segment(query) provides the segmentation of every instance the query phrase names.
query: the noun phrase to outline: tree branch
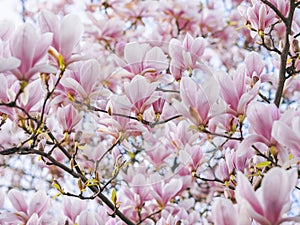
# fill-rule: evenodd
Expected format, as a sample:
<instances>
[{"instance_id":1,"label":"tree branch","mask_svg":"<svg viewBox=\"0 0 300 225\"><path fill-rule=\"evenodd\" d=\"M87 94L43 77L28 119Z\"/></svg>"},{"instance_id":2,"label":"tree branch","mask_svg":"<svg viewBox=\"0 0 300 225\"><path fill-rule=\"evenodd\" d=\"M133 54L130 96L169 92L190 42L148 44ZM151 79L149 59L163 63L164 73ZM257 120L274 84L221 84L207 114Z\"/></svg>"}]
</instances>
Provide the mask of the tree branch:
<instances>
[{"instance_id":1,"label":"tree branch","mask_svg":"<svg viewBox=\"0 0 300 225\"><path fill-rule=\"evenodd\" d=\"M286 68L289 51L290 45L289 35L291 34L293 18L294 13L295 9L295 2L292 0L290 2L290 8L287 20L285 23L286 27L285 34L284 46L282 51L280 59L280 63L279 80L277 90L275 96L274 103L278 108L280 104L283 91L285 82L287 78L286 79L285 73L286 75Z\"/></svg>"},{"instance_id":2,"label":"tree branch","mask_svg":"<svg viewBox=\"0 0 300 225\"><path fill-rule=\"evenodd\" d=\"M19 148L17 147L13 147L8 149L2 150L0 151L0 155L7 155L14 154L27 155L31 154L38 155L42 156L46 158L54 165L60 168L71 175L75 178L82 178L80 179L84 182L88 182L88 178L81 173L76 172L65 165L59 162L46 152L34 149L32 149L28 147L23 147ZM114 211L116 215L128 225L133 225L135 224L122 213L122 212L115 208L114 204L103 194L100 192L99 194L99 187L93 186L89 186L89 189L99 197L108 207Z\"/></svg>"}]
</instances>

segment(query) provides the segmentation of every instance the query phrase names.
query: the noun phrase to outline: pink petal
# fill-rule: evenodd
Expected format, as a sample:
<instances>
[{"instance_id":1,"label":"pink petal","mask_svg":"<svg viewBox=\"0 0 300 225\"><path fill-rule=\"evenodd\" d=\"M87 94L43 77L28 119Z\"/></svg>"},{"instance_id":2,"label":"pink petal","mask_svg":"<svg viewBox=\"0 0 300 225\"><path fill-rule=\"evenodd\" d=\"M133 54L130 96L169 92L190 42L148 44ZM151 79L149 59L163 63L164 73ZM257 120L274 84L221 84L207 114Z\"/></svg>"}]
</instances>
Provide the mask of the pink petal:
<instances>
[{"instance_id":1,"label":"pink petal","mask_svg":"<svg viewBox=\"0 0 300 225\"><path fill-rule=\"evenodd\" d=\"M276 121L273 126L272 132L272 136L280 143L287 146L288 147L293 150L293 152L297 154L297 156L300 156L300 149L299 142L300 144L300 139L299 135L294 132L289 126L281 121Z\"/></svg>"},{"instance_id":2,"label":"pink petal","mask_svg":"<svg viewBox=\"0 0 300 225\"><path fill-rule=\"evenodd\" d=\"M214 225L236 225L237 223L237 219L238 217L235 209L233 206L232 202L230 200L223 198L221 198L214 202L214 203L212 207L212 215L214 223Z\"/></svg>"},{"instance_id":3,"label":"pink petal","mask_svg":"<svg viewBox=\"0 0 300 225\"><path fill-rule=\"evenodd\" d=\"M91 93L94 86L95 86L98 80L99 83L99 76L101 75L100 64L95 60L91 60L87 61L81 66L80 71L80 82L84 90L89 94Z\"/></svg>"},{"instance_id":4,"label":"pink petal","mask_svg":"<svg viewBox=\"0 0 300 225\"><path fill-rule=\"evenodd\" d=\"M38 191L32 198L29 205L29 215L33 215L35 213L40 217L50 206L50 201L48 197L47 196L44 191Z\"/></svg>"},{"instance_id":5,"label":"pink petal","mask_svg":"<svg viewBox=\"0 0 300 225\"><path fill-rule=\"evenodd\" d=\"M182 51L183 50L181 44L181 42L179 40L175 39L171 39L171 40L169 44L169 54L173 60L177 61L181 65L183 64Z\"/></svg>"},{"instance_id":6,"label":"pink petal","mask_svg":"<svg viewBox=\"0 0 300 225\"><path fill-rule=\"evenodd\" d=\"M21 63L22 62L18 59L14 57L9 57L11 58L1 58L0 61L0 73L3 72L13 69L18 68Z\"/></svg>"},{"instance_id":7,"label":"pink petal","mask_svg":"<svg viewBox=\"0 0 300 225\"><path fill-rule=\"evenodd\" d=\"M279 109L273 104L269 104L267 105L263 103L259 102L254 102L248 106L247 112L247 116L251 126L258 135L261 135L270 141L271 140L271 136L272 128L274 121L279 119L280 115Z\"/></svg>"},{"instance_id":8,"label":"pink petal","mask_svg":"<svg viewBox=\"0 0 300 225\"><path fill-rule=\"evenodd\" d=\"M222 96L225 101L233 110L237 110L237 108L239 101L239 97L235 87L236 87L233 81L227 73L219 73L217 77L220 88L220 90L222 94Z\"/></svg>"},{"instance_id":9,"label":"pink petal","mask_svg":"<svg viewBox=\"0 0 300 225\"><path fill-rule=\"evenodd\" d=\"M59 47L60 52L63 56L66 62L71 58L72 52L74 48L78 43L79 42L84 31L84 28L82 23L79 17L75 15L69 14L62 19L60 30L60 43ZM73 28L77 27L76 28L76 29Z\"/></svg>"},{"instance_id":10,"label":"pink petal","mask_svg":"<svg viewBox=\"0 0 300 225\"><path fill-rule=\"evenodd\" d=\"M81 85L75 80L74 79L70 77L67 77L63 79L62 78L61 83L64 87L69 88L73 90L74 90L75 93L79 93L80 96L84 98L88 97L88 95Z\"/></svg>"},{"instance_id":11,"label":"pink petal","mask_svg":"<svg viewBox=\"0 0 300 225\"><path fill-rule=\"evenodd\" d=\"M187 33L183 41L183 44L182 45L184 50L187 51L191 51L192 47L192 45L194 41L193 37L188 33Z\"/></svg>"},{"instance_id":12,"label":"pink petal","mask_svg":"<svg viewBox=\"0 0 300 225\"><path fill-rule=\"evenodd\" d=\"M139 101L150 97L155 90L157 86L157 83L150 83L145 77L138 75L132 79L130 83L125 85L125 92L127 97L128 97L132 104L134 104Z\"/></svg>"},{"instance_id":13,"label":"pink petal","mask_svg":"<svg viewBox=\"0 0 300 225\"><path fill-rule=\"evenodd\" d=\"M246 68L246 74L251 78L253 78L253 75L260 77L261 73L262 73L265 66L265 65L261 57L261 55L256 52L252 51L246 58L245 60Z\"/></svg>"},{"instance_id":14,"label":"pink petal","mask_svg":"<svg viewBox=\"0 0 300 225\"><path fill-rule=\"evenodd\" d=\"M286 213L289 208L285 206L290 204L290 196L291 192L294 188L297 182L297 178L298 178L296 169L292 169L288 171L277 167L274 167L267 173L263 179L261 189L262 187L262 199L264 206L265 217L273 224L279 224L278 222L282 216L282 214ZM270 187L272 187L272 191L270 191Z\"/></svg>"},{"instance_id":15,"label":"pink petal","mask_svg":"<svg viewBox=\"0 0 300 225\"><path fill-rule=\"evenodd\" d=\"M13 206L17 211L21 211L27 214L27 204L25 199L23 195L20 191L13 189L8 192L8 197Z\"/></svg>"},{"instance_id":16,"label":"pink petal","mask_svg":"<svg viewBox=\"0 0 300 225\"><path fill-rule=\"evenodd\" d=\"M168 62L165 60L167 59L165 54L163 52L159 47L153 47L147 52L143 62L143 65L144 69L147 68L152 68L156 69L157 72L160 72L168 68Z\"/></svg>"},{"instance_id":17,"label":"pink petal","mask_svg":"<svg viewBox=\"0 0 300 225\"><path fill-rule=\"evenodd\" d=\"M146 54L150 47L148 44L141 44L134 42L127 44L126 45L124 49L124 57L126 60L131 72L135 74L138 74L142 72L143 70L142 62Z\"/></svg>"},{"instance_id":18,"label":"pink petal","mask_svg":"<svg viewBox=\"0 0 300 225\"><path fill-rule=\"evenodd\" d=\"M266 7L265 5L261 5L259 9L259 16L258 14L259 21L259 25L258 29L260 30L264 30L266 26L266 18L267 12Z\"/></svg>"},{"instance_id":19,"label":"pink petal","mask_svg":"<svg viewBox=\"0 0 300 225\"><path fill-rule=\"evenodd\" d=\"M57 16L52 13L52 12L44 10L42 10L38 17L39 26L42 32L44 33L48 32L52 32L54 36L53 37L53 42L52 46L57 50L59 50L59 42L60 26L60 22Z\"/></svg>"},{"instance_id":20,"label":"pink petal","mask_svg":"<svg viewBox=\"0 0 300 225\"><path fill-rule=\"evenodd\" d=\"M42 34L36 41L36 47L33 60L33 65L35 64L47 54L49 47L52 41L53 35L54 34L48 33L44 34Z\"/></svg>"},{"instance_id":21,"label":"pink petal","mask_svg":"<svg viewBox=\"0 0 300 225\"><path fill-rule=\"evenodd\" d=\"M98 223L93 214L88 212L87 210L86 210L82 212L79 217L79 221L78 224L83 225L98 225Z\"/></svg>"},{"instance_id":22,"label":"pink petal","mask_svg":"<svg viewBox=\"0 0 300 225\"><path fill-rule=\"evenodd\" d=\"M263 143L268 146L271 143L267 139L260 135L254 134L251 135L246 137L241 143L238 147L237 152L236 152L238 157L239 157L245 154L248 154L251 149L252 151L252 145L258 143Z\"/></svg>"},{"instance_id":23,"label":"pink petal","mask_svg":"<svg viewBox=\"0 0 300 225\"><path fill-rule=\"evenodd\" d=\"M22 74L26 74L32 66L36 44L37 34L36 36L35 28L30 24L22 24L16 31L14 35L11 39L10 41L10 45L11 51L13 56L21 60L21 64L19 67L19 69Z\"/></svg>"},{"instance_id":24,"label":"pink petal","mask_svg":"<svg viewBox=\"0 0 300 225\"><path fill-rule=\"evenodd\" d=\"M166 205L168 201L178 193L181 189L183 185L182 180L180 179L175 179L175 178L171 180L163 187L163 193L164 193L162 197L163 199L164 204Z\"/></svg>"},{"instance_id":25,"label":"pink petal","mask_svg":"<svg viewBox=\"0 0 300 225\"><path fill-rule=\"evenodd\" d=\"M238 171L237 174L237 186L235 191L236 193L237 202L240 204L244 204L243 203L247 204L248 207L247 207L249 211L252 215L249 216L263 216L264 214L263 208L262 207L259 201L256 196L254 191L250 183L247 179L242 173Z\"/></svg>"},{"instance_id":26,"label":"pink petal","mask_svg":"<svg viewBox=\"0 0 300 225\"><path fill-rule=\"evenodd\" d=\"M87 205L85 201L78 199L67 197L65 197L63 203L63 209L64 213L67 217L71 219L71 221L75 223L75 221L78 215L80 215L87 207Z\"/></svg>"},{"instance_id":27,"label":"pink petal","mask_svg":"<svg viewBox=\"0 0 300 225\"><path fill-rule=\"evenodd\" d=\"M26 225L39 225L38 216L35 212L29 219L26 223Z\"/></svg>"},{"instance_id":28,"label":"pink petal","mask_svg":"<svg viewBox=\"0 0 300 225\"><path fill-rule=\"evenodd\" d=\"M247 17L251 24L253 28L257 30L259 27L258 22L258 18L253 8L248 8L247 13Z\"/></svg>"},{"instance_id":29,"label":"pink petal","mask_svg":"<svg viewBox=\"0 0 300 225\"><path fill-rule=\"evenodd\" d=\"M193 61L193 63L197 63L195 62L203 55L205 46L204 39L201 37L197 37L199 38L194 39L193 44L192 42L191 50L190 50Z\"/></svg>"}]
</instances>

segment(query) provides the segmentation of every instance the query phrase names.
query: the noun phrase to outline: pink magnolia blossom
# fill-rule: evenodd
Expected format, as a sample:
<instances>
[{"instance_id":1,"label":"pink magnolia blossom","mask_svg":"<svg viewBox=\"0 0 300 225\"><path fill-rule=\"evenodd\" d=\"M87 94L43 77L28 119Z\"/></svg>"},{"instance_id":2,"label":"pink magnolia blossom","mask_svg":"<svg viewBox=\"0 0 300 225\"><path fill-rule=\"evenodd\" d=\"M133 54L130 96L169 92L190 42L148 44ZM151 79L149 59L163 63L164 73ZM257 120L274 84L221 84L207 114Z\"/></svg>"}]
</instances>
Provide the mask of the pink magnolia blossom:
<instances>
[{"instance_id":1,"label":"pink magnolia blossom","mask_svg":"<svg viewBox=\"0 0 300 225\"><path fill-rule=\"evenodd\" d=\"M54 73L56 72L56 69L47 64L46 59L47 52L52 40L52 33L38 34L32 24L26 23L19 26L10 40L10 48L12 56L20 60L21 62L17 68L12 70L12 72L16 77L17 79L29 81L37 72ZM18 63L16 60L14 66Z\"/></svg>"},{"instance_id":2,"label":"pink magnolia blossom","mask_svg":"<svg viewBox=\"0 0 300 225\"><path fill-rule=\"evenodd\" d=\"M176 196L181 189L183 185L182 179L178 179L174 178L168 181L163 180L162 181L160 176L155 176L158 174L153 174L150 178L152 185L152 189L153 189L151 193L153 197L157 202L160 207L163 208L166 206L170 199Z\"/></svg>"},{"instance_id":3,"label":"pink magnolia blossom","mask_svg":"<svg viewBox=\"0 0 300 225\"><path fill-rule=\"evenodd\" d=\"M202 150L199 145L198 147L197 145L193 146L186 145L184 150L179 151L179 160L184 166L189 167L190 171L192 172L196 172L199 166L205 162L204 155Z\"/></svg>"},{"instance_id":4,"label":"pink magnolia blossom","mask_svg":"<svg viewBox=\"0 0 300 225\"><path fill-rule=\"evenodd\" d=\"M56 53L54 53L57 61L58 54L62 55L64 63L67 65L82 58L78 56L74 56L75 48L78 44L84 31L83 25L79 17L75 15L69 14L64 17L60 22L58 17L49 11L43 11L39 14L38 21L42 32L49 32L53 33L53 40L51 46L55 49Z\"/></svg>"},{"instance_id":5,"label":"pink magnolia blossom","mask_svg":"<svg viewBox=\"0 0 300 225\"><path fill-rule=\"evenodd\" d=\"M250 125L250 130L252 134L244 139L242 143L239 146L237 151L239 156L240 156L248 151L252 144L258 143L262 143L269 147L275 146L279 149L281 149L277 142L272 135L273 125L275 121L279 120L280 116L280 112L278 108L273 104L266 104L259 102L254 102L248 106L247 115ZM282 154L284 152L279 152Z\"/></svg>"},{"instance_id":6,"label":"pink magnolia blossom","mask_svg":"<svg viewBox=\"0 0 300 225\"><path fill-rule=\"evenodd\" d=\"M219 199L213 204L212 211L213 220L215 225L238 225L238 215L231 201L227 199L221 198L220 199Z\"/></svg>"},{"instance_id":7,"label":"pink magnolia blossom","mask_svg":"<svg viewBox=\"0 0 300 225\"><path fill-rule=\"evenodd\" d=\"M236 188L236 197L238 204L242 206L246 211L249 217L260 223L262 225L279 225L286 221L300 221L300 218L285 217L284 214L288 212L291 203L290 198L291 191L293 190L297 182L297 169L285 170L277 167L273 167L275 168L270 169L263 179L260 188L255 192L249 181L247 179L242 173L238 172L237 181L238 184ZM272 187L272 191L270 191L270 187Z\"/></svg>"},{"instance_id":8,"label":"pink magnolia blossom","mask_svg":"<svg viewBox=\"0 0 300 225\"><path fill-rule=\"evenodd\" d=\"M178 40L173 38L170 42L169 47L169 53L171 58L170 67L170 71L173 76L176 80L180 80L184 71L187 70L191 72L193 69L202 68L197 64L200 60L200 57L203 55L204 51L205 44L203 38L197 37L199 38L194 39L189 33L187 33L182 43Z\"/></svg>"},{"instance_id":9,"label":"pink magnolia blossom","mask_svg":"<svg viewBox=\"0 0 300 225\"><path fill-rule=\"evenodd\" d=\"M174 106L178 112L191 121L195 125L198 127L202 126L206 126L208 122L211 117L210 113L212 106L216 101L218 97L218 93L219 91L218 86L214 80L212 79L206 82L202 85L198 85L192 78L188 77L183 77L180 82L180 95L182 99L181 103L176 100L174 102Z\"/></svg>"},{"instance_id":10,"label":"pink magnolia blossom","mask_svg":"<svg viewBox=\"0 0 300 225\"><path fill-rule=\"evenodd\" d=\"M14 208L15 208L16 212L10 214L4 215L3 221L5 225L7 221L10 225L12 223L14 224L23 222L23 223L35 225L37 222L49 208L50 206L50 201L46 195L43 191L39 191L35 193L28 205L25 198L25 197L20 191L13 189L8 193L8 197ZM1 219L0 217L0 223L1 221L2 217Z\"/></svg>"},{"instance_id":11,"label":"pink magnolia blossom","mask_svg":"<svg viewBox=\"0 0 300 225\"><path fill-rule=\"evenodd\" d=\"M61 83L63 85L67 92L75 96L76 100L88 102L89 103L91 99L94 99L101 95L102 91L102 87L100 84L101 75L101 71L100 64L96 60L93 59L86 61L77 67L69 71L70 76L63 76Z\"/></svg>"},{"instance_id":12,"label":"pink magnolia blossom","mask_svg":"<svg viewBox=\"0 0 300 225\"><path fill-rule=\"evenodd\" d=\"M121 67L134 75L144 75L148 77L152 80L156 79L160 73L168 68L168 65L166 57L162 50L158 47L152 47L148 44L141 44L134 42L125 45L124 54L125 61L120 59L116 58L117 62Z\"/></svg>"},{"instance_id":13,"label":"pink magnolia blossom","mask_svg":"<svg viewBox=\"0 0 300 225\"><path fill-rule=\"evenodd\" d=\"M256 0L252 0L252 4L253 6L246 9L241 7L240 8L240 12L249 22L252 28L259 32L263 31L262 32L276 22L276 16L275 12L266 5L260 1Z\"/></svg>"},{"instance_id":14,"label":"pink magnolia blossom","mask_svg":"<svg viewBox=\"0 0 300 225\"><path fill-rule=\"evenodd\" d=\"M168 149L175 151L181 150L185 148L186 145L190 146L197 140L198 136L198 135L194 130L190 129L190 125L188 121L184 120L185 121L180 121L177 125L173 122L168 123L166 126L166 140Z\"/></svg>"},{"instance_id":15,"label":"pink magnolia blossom","mask_svg":"<svg viewBox=\"0 0 300 225\"><path fill-rule=\"evenodd\" d=\"M151 106L151 104L157 100L157 97L153 96L152 95L157 87L158 84L154 82L150 83L146 78L140 75L136 75L131 81L130 83L126 83L124 86L125 90L125 93L129 100L131 104L131 106L136 115L143 114L145 110Z\"/></svg>"},{"instance_id":16,"label":"pink magnolia blossom","mask_svg":"<svg viewBox=\"0 0 300 225\"><path fill-rule=\"evenodd\" d=\"M35 80L27 85L23 93L21 94L19 102L20 102L20 106L26 110L28 112L37 112L40 110L41 106L41 97L42 99L45 93L42 87L43 83L39 80Z\"/></svg>"},{"instance_id":17,"label":"pink magnolia blossom","mask_svg":"<svg viewBox=\"0 0 300 225\"><path fill-rule=\"evenodd\" d=\"M102 40L106 42L105 44L110 44L111 41L114 41L119 39L122 35L124 31L124 27L126 26L124 20L119 20L121 19L115 17L108 20L97 20L93 15L89 14L88 13L89 18L92 22L94 26L94 28L89 31L87 31L97 38L97 40L102 41Z\"/></svg>"},{"instance_id":18,"label":"pink magnolia blossom","mask_svg":"<svg viewBox=\"0 0 300 225\"><path fill-rule=\"evenodd\" d=\"M9 44L5 42L0 39L0 73L13 69L14 69L20 66L21 62L20 60L16 58L9 55L7 55L8 49L9 51L8 45ZM0 27L1 29L1 25L0 23Z\"/></svg>"},{"instance_id":19,"label":"pink magnolia blossom","mask_svg":"<svg viewBox=\"0 0 300 225\"><path fill-rule=\"evenodd\" d=\"M160 115L162 114L165 103L165 101L166 101L164 96L162 92L156 92L158 97L159 97L156 101L152 103L153 111L154 109L155 114L159 114Z\"/></svg>"},{"instance_id":20,"label":"pink magnolia blossom","mask_svg":"<svg viewBox=\"0 0 300 225\"><path fill-rule=\"evenodd\" d=\"M87 206L86 202L79 199L66 197L63 202L63 207L64 215L68 217L74 225L76 221L76 219L81 213L82 212L87 208Z\"/></svg>"},{"instance_id":21,"label":"pink magnolia blossom","mask_svg":"<svg viewBox=\"0 0 300 225\"><path fill-rule=\"evenodd\" d=\"M100 119L96 119L96 121L99 125L98 126L98 131L108 134L112 136L117 140L118 139L122 140L125 139L131 135L136 136L134 135L138 135L142 132L146 131L145 127L136 121L131 120L127 117L126 116L129 116L131 112L131 105L127 98L124 96L117 96L113 95L112 97L111 95L111 109L113 113L117 113L125 116L102 116Z\"/></svg>"},{"instance_id":22,"label":"pink magnolia blossom","mask_svg":"<svg viewBox=\"0 0 300 225\"><path fill-rule=\"evenodd\" d=\"M300 116L297 111L290 110L285 113L280 120L278 120L274 123L272 131L272 136L280 143L288 147L293 155L299 157L300 155L300 145L299 147L300 139Z\"/></svg>"},{"instance_id":23,"label":"pink magnolia blossom","mask_svg":"<svg viewBox=\"0 0 300 225\"><path fill-rule=\"evenodd\" d=\"M69 105L62 107L58 108L57 111L57 119L59 122L63 130L63 132L66 132L71 133L74 127L80 122L81 118L81 116L73 106L69 104Z\"/></svg>"},{"instance_id":24,"label":"pink magnolia blossom","mask_svg":"<svg viewBox=\"0 0 300 225\"><path fill-rule=\"evenodd\" d=\"M258 91L259 91L260 84L258 81L254 86L254 87L248 90L247 89L245 77L243 72L243 68L238 68L236 72L231 76L227 73L221 72L217 74L217 78L220 88L220 93L223 99L227 105L226 108L224 107L228 113L232 114L236 116L245 115L246 111L248 105L257 98Z\"/></svg>"},{"instance_id":25,"label":"pink magnolia blossom","mask_svg":"<svg viewBox=\"0 0 300 225\"><path fill-rule=\"evenodd\" d=\"M259 54L256 52L252 51L245 59L245 72L247 77L251 78L251 80L255 79L259 79L262 73L265 66L265 64L262 59L260 54Z\"/></svg>"}]
</instances>

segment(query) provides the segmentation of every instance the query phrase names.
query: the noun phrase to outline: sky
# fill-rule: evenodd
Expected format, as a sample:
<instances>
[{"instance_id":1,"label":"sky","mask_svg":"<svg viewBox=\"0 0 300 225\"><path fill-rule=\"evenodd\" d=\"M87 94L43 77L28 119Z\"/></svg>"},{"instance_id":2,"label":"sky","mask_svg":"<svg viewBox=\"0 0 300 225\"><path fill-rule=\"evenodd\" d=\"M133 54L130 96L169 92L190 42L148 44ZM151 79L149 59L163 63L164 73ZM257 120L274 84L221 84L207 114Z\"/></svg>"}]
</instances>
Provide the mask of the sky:
<instances>
[{"instance_id":1,"label":"sky","mask_svg":"<svg viewBox=\"0 0 300 225\"><path fill-rule=\"evenodd\" d=\"M21 0L0 0L0 20L5 19L7 19L12 20L16 22L20 22L22 21L20 15L22 8L20 1Z\"/></svg>"}]
</instances>

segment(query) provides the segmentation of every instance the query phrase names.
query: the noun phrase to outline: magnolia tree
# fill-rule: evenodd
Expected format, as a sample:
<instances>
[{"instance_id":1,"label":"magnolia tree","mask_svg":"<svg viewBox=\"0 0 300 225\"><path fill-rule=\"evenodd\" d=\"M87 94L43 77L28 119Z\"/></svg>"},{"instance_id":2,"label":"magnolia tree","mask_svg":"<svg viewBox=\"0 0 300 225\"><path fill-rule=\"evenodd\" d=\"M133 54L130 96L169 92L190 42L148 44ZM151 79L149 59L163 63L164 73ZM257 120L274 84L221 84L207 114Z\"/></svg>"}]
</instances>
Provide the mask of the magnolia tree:
<instances>
[{"instance_id":1,"label":"magnolia tree","mask_svg":"<svg viewBox=\"0 0 300 225\"><path fill-rule=\"evenodd\" d=\"M300 117L299 105L300 91L300 0L214 0L169 0L37 1L21 1L23 22L13 22L8 19L0 22L0 173L0 223L4 225L18 224L35 225L57 224L74 225L126 224L173 225L186 224L244 225L251 224L272 225L300 223L299 207Z\"/></svg>"}]
</instances>

